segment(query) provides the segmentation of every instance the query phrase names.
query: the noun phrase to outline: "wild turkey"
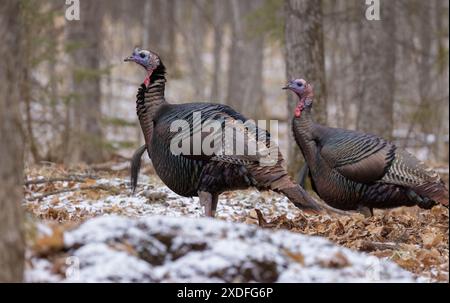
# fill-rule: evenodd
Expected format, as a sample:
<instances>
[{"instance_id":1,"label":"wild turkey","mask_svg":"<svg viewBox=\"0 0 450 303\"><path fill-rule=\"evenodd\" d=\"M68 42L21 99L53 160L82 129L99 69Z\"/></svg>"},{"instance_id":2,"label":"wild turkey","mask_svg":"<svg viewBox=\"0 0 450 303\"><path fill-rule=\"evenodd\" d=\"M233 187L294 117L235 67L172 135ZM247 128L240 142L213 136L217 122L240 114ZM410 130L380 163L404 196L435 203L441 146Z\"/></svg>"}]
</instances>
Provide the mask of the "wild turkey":
<instances>
[{"instance_id":1,"label":"wild turkey","mask_svg":"<svg viewBox=\"0 0 450 303\"><path fill-rule=\"evenodd\" d=\"M299 181L304 186L304 180L309 171L313 188L326 203L336 208L347 210L355 210L368 211L373 215L373 208L390 208L400 206L410 206L417 205L422 208L428 209L439 203L448 207L449 194L447 188L436 172L428 168L413 156L390 142L376 136L359 132L344 129L332 128L317 124L313 120L311 112L313 101L313 87L303 79L291 80L284 89L292 90L299 98L292 124L295 139L301 150L306 161L306 165L300 172Z\"/></svg>"},{"instance_id":2,"label":"wild turkey","mask_svg":"<svg viewBox=\"0 0 450 303\"><path fill-rule=\"evenodd\" d=\"M165 74L165 67L158 55L151 51L135 49L131 56L124 59L138 64L145 68L147 74L137 94L137 113L145 139L147 150L156 172L160 178L171 190L182 196L198 196L207 216L214 216L219 194L225 191L255 187L260 190L271 190L282 193L288 197L296 206L306 211L319 212L322 208L297 184L289 177L282 165L283 159L276 146L276 163L271 166L262 165L263 158L260 153L253 155L231 155L217 151L209 155L205 153L184 153L176 154L171 151L171 142L178 134L169 130L174 121L184 120L190 124L187 132L181 132L181 136L187 137L191 142L194 137L199 134L198 125L194 125L193 112L200 113L202 126L207 120L221 121L221 127L226 122L248 121L245 117L226 105L206 103L169 104L164 97L166 79ZM142 146L135 154L133 162L132 184L136 179L140 164L140 157L146 149ZM269 134L256 128L252 130L237 129L250 140L259 140L260 136ZM203 146L204 135L200 133ZM269 146L264 143L265 149Z\"/></svg>"}]
</instances>

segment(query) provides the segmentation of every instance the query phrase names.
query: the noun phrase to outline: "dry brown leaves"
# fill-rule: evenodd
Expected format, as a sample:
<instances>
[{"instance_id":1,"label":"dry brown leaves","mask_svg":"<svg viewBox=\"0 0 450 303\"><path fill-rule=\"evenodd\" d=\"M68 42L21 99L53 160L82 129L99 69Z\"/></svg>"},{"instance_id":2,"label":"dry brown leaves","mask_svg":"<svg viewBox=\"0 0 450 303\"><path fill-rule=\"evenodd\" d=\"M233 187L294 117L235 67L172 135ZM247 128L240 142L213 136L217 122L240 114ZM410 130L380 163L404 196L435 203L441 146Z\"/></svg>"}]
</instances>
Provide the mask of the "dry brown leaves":
<instances>
[{"instance_id":1,"label":"dry brown leaves","mask_svg":"<svg viewBox=\"0 0 450 303\"><path fill-rule=\"evenodd\" d=\"M79 200L98 200L107 196L119 194L124 188L120 187L118 188L97 183L97 180L89 176L97 175L98 178L103 177L111 178L118 177L127 173L121 172L108 173L102 172L93 172L89 167L81 165L71 167L67 167L57 164L50 163L46 165L28 167L25 172L28 180L52 179L57 178L69 178L79 177L83 181L48 182L24 186L25 197L32 200L25 204L25 209L39 218L39 219L61 223L70 222L81 222L93 216L83 210L71 212L61 206L61 194L67 193L70 194L69 201L75 206ZM42 199L38 197L45 197L51 200L50 206L44 211L39 211L39 205ZM113 209L107 212L114 213Z\"/></svg>"},{"instance_id":2,"label":"dry brown leaves","mask_svg":"<svg viewBox=\"0 0 450 303\"><path fill-rule=\"evenodd\" d=\"M448 257L449 239L449 212L445 207L437 206L430 210L423 210L416 208L400 208L388 211L377 211L373 217L367 218L359 214L349 216L335 217L315 215L299 215L291 221L284 216L273 218L268 223L258 210L259 223L262 227L288 229L292 231L310 235L323 236L339 244L353 249L370 253L376 256L388 258L394 261L402 267L416 274L438 281L448 281L449 261ZM338 256L335 263L328 266L345 266L345 260L340 260Z\"/></svg>"}]
</instances>

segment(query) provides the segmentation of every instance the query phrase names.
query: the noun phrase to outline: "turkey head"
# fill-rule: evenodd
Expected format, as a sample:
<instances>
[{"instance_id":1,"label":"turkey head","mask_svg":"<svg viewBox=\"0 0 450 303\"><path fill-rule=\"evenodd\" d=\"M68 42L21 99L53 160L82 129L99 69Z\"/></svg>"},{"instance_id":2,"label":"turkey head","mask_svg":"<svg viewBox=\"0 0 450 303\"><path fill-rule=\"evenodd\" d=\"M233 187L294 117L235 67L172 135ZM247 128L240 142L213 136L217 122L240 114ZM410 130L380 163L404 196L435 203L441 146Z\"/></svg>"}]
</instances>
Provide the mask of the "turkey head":
<instances>
[{"instance_id":1,"label":"turkey head","mask_svg":"<svg viewBox=\"0 0 450 303\"><path fill-rule=\"evenodd\" d=\"M155 53L151 51L147 50L142 50L138 48L135 48L132 54L128 57L123 60L126 62L134 62L143 67L147 73L143 83L147 86L150 84L151 76L154 70L155 70L160 66L161 62L159 56Z\"/></svg>"},{"instance_id":2,"label":"turkey head","mask_svg":"<svg viewBox=\"0 0 450 303\"><path fill-rule=\"evenodd\" d=\"M295 109L295 117L300 118L302 112L306 109L310 110L312 106L313 100L313 89L312 85L307 82L306 80L302 79L296 79L290 81L283 89L291 90L298 95L299 100Z\"/></svg>"}]
</instances>

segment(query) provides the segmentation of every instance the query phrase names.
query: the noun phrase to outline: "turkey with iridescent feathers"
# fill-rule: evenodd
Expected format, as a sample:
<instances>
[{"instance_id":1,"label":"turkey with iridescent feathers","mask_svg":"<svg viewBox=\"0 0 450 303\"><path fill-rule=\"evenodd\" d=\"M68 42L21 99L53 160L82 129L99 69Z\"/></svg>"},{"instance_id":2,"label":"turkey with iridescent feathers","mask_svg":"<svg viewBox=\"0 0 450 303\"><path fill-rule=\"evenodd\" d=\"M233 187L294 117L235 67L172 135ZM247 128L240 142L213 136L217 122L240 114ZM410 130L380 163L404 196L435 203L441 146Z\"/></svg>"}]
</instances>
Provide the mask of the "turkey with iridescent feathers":
<instances>
[{"instance_id":1,"label":"turkey with iridescent feathers","mask_svg":"<svg viewBox=\"0 0 450 303\"><path fill-rule=\"evenodd\" d=\"M158 55L153 52L146 50L135 49L133 54L124 60L134 62L145 68L146 76L137 94L137 113L144 136L146 145L136 151L132 164L132 183L135 187L140 163L140 156L147 150L157 174L164 183L173 191L182 196L198 196L207 216L214 216L219 196L222 192L227 191L254 187L260 190L271 190L284 194L298 207L304 210L317 213L323 209L302 188L291 179L282 165L283 159L276 145L267 143L264 138L271 138L269 133L256 127L244 129L238 122L247 122L248 119L228 106L219 104L205 103L169 104L164 97L166 79L164 65ZM252 142L258 141L258 148L263 148L253 155L247 153L243 155L233 154L217 150L209 154L203 152L199 153L172 153L171 144L176 136L180 136L191 141L200 135L201 142L193 143L203 146L205 138L205 133L201 132L193 117L193 113L200 113L202 126L206 121L220 121L220 127L224 127L225 121L236 125L236 131ZM178 121L186 121L190 127L180 133L172 132L171 127ZM262 165L266 158L263 154L275 155L275 161L273 165ZM209 134L215 136L221 136L221 131ZM224 144L220 147L227 148L228 144Z\"/></svg>"},{"instance_id":2,"label":"turkey with iridescent feathers","mask_svg":"<svg viewBox=\"0 0 450 303\"><path fill-rule=\"evenodd\" d=\"M309 174L311 178L313 188L322 199L331 206L339 209L368 211L373 215L373 208L391 208L401 206L412 206L417 205L422 208L428 209L439 203L448 207L449 195L448 190L438 174L409 153L399 148L395 144L374 135L348 130L323 126L314 122L311 111L313 103L313 87L303 79L297 79L289 82L285 89L293 91L299 98L295 111L292 127L295 139L302 152L306 162L299 175L299 182L304 188L305 178Z\"/></svg>"}]
</instances>

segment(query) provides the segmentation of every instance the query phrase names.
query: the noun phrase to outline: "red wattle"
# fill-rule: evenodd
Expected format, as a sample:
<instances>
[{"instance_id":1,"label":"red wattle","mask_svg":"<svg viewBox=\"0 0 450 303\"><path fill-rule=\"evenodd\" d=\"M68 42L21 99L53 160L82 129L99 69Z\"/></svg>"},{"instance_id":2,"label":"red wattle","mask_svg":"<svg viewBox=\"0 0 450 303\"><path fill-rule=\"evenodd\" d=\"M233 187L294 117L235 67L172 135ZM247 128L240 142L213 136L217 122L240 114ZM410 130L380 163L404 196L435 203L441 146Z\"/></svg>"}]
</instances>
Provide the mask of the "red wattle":
<instances>
[{"instance_id":1,"label":"red wattle","mask_svg":"<svg viewBox=\"0 0 450 303\"><path fill-rule=\"evenodd\" d=\"M153 72L153 70L147 70L147 74L144 80L144 83L147 88L151 83L151 76Z\"/></svg>"},{"instance_id":2,"label":"red wattle","mask_svg":"<svg viewBox=\"0 0 450 303\"><path fill-rule=\"evenodd\" d=\"M150 77L148 76L146 76L144 80L144 83L146 87L148 87L150 83Z\"/></svg>"},{"instance_id":3,"label":"red wattle","mask_svg":"<svg viewBox=\"0 0 450 303\"><path fill-rule=\"evenodd\" d=\"M304 103L303 101L299 101L296 107L295 106L295 111L294 113L296 118L300 118L302 112L304 108Z\"/></svg>"}]
</instances>

